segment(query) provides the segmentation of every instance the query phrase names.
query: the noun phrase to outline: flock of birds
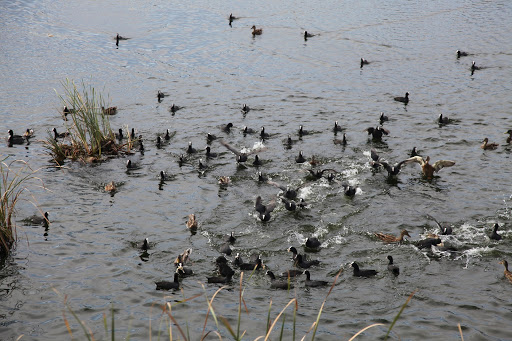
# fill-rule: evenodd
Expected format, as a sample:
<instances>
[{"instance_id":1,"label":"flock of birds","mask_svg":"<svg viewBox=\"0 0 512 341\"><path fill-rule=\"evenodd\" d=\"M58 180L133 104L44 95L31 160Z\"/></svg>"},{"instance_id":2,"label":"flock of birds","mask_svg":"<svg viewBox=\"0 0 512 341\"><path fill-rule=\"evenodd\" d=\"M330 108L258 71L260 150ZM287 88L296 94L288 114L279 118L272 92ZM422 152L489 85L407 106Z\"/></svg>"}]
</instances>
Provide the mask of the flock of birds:
<instances>
[{"instance_id":1,"label":"flock of birds","mask_svg":"<svg viewBox=\"0 0 512 341\"><path fill-rule=\"evenodd\" d=\"M255 216L263 222L268 222L274 210L281 201L287 211L293 211L307 208L309 203L298 195L300 188L295 188L272 181L262 172L258 172L258 181L278 188L280 192L265 204L261 196L257 196L254 204ZM270 270L265 271L271 281L270 288L289 289L293 287L295 278L302 275L306 276L304 283L307 287L328 286L329 282L322 280L312 280L310 270L320 264L320 260L308 260L308 256L299 253L293 246L287 249L292 253L293 268L276 275ZM431 164L429 155L425 157L419 156L415 146L411 152L410 157L395 164L385 160L372 148L369 163L374 170L384 169L390 177L396 177L405 165L418 163L425 179L432 179L441 169L454 166L456 162L449 160L439 160ZM217 275L207 278L208 283L230 284L235 273L233 267L241 270L254 271L266 268L259 254L252 254L248 262L242 260L238 252L231 263L223 254L215 260ZM220 155L211 150L211 143L217 140L221 145L234 154L237 165L241 167L248 162L257 168L265 163L257 154L265 149L256 149L250 150L237 148L216 135L208 133L206 137L205 159L215 159ZM194 274L190 264L192 249L188 248L176 258L174 280L156 282L156 288L163 290L178 289L180 285L180 278L190 276ZM301 150L295 158L297 164L310 163L312 167L307 170L311 179L316 180L324 178L330 183L334 183L338 173L335 169L315 169L319 162L313 158L307 159ZM364 130L373 141L380 141L390 133L383 125L389 118L382 112L379 118L379 125ZM29 143L34 133L30 128L22 135L16 135L9 129L6 140L9 147L19 144ZM414 245L420 249L430 248L433 246L444 247L441 239L436 235L431 235L424 239L415 241ZM402 243L406 236L410 238L409 231L403 230L398 237L390 234L375 233L375 237L386 243ZM141 136L136 136L134 129L129 134L120 129L115 135L120 142L128 136L136 141L140 152L144 154L144 144ZM372 269L361 269L355 260L351 265L353 269L353 276L362 277L373 277L379 272ZM244 136L257 134L262 142L271 136L262 126L259 131L245 126L241 132ZM307 252L319 252L323 244L315 237L309 237L306 241L304 247ZM219 251L227 256L231 256L233 252L230 246L235 243L236 238L232 232L225 240ZM349 142L344 132L340 140L335 137L344 130L336 120L332 129L334 136L334 144L345 145ZM199 153L190 141L184 152L178 159L180 167L188 160L189 156ZM399 265L395 264L392 255L387 255L388 271L397 277L400 273ZM30 217L30 223L37 225L41 224L47 227L50 222L48 212L44 212L44 217ZM194 235L200 225L194 214L190 214L186 226ZM155 145L159 148L175 135L168 130L163 135L157 137ZM357 192L357 188L346 183L341 183L344 195L352 198ZM490 143L486 137L482 142L481 149L492 150L498 147L498 143ZM442 235L452 235L452 228L441 224L435 220ZM495 224L489 238L498 241L503 238L498 233L499 224ZM408 105L410 93L406 92L404 96L393 97L395 101ZM222 176L217 181L222 188L230 185L230 177ZM508 262L503 259L505 277L512 283L512 274L508 269ZM117 111L117 107L101 108L104 115L114 115ZM60 133L53 127L53 132L55 140L68 137L68 132ZM152 247L146 237L140 247L145 254ZM105 191L114 193L117 189L115 182L105 184ZM440 114L438 120L439 125L450 124L452 120ZM301 125L296 133L300 139L310 133ZM296 141L289 134L284 143L290 150ZM253 37L263 35L263 28L251 27ZM231 122L222 127L222 131L228 135L234 127ZM74 109L64 107L62 113L64 120ZM170 177L162 170L159 174L161 182L166 181ZM200 158L197 166L200 171L208 167ZM182 108L173 104L168 110L173 114ZM360 58L360 68L371 63L367 59ZM157 99L160 104L166 95L158 90ZM127 160L126 167L129 169L137 167L132 160ZM467 52L456 50L457 58L468 56ZM128 39L117 34L115 38L117 47L120 41ZM507 143L512 142L512 129L507 131ZM245 103L241 110L245 115L251 110ZM480 69L473 60L470 73ZM304 39L313 38L314 34L304 31ZM230 14L229 25L238 18Z\"/></svg>"}]
</instances>

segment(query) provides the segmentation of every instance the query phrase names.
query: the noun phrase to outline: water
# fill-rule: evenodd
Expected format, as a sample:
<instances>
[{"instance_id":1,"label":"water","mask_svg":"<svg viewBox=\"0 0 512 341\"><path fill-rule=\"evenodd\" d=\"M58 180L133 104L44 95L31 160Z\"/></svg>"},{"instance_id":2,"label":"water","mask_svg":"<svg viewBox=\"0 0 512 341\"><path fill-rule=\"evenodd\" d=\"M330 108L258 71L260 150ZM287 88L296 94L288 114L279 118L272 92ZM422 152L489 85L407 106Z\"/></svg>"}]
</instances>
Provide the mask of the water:
<instances>
[{"instance_id":1,"label":"water","mask_svg":"<svg viewBox=\"0 0 512 341\"><path fill-rule=\"evenodd\" d=\"M510 259L511 151L502 132L510 128L511 86L510 51L512 7L509 2L487 1L413 2L272 2L249 3L196 1L191 3L145 2L51 2L42 0L2 2L0 14L1 76L0 131L34 129L39 140L55 126L63 130L58 95L66 77L103 89L120 112L110 120L113 127L134 126L146 141L146 155L137 158L140 168L126 173L124 157L93 166L67 163L65 169L55 170L41 143L32 143L29 148L0 146L0 154L29 161L50 191L30 189L42 209L50 211L51 228L19 227L20 242L12 257L4 260L0 272L1 304L0 339L13 340L24 333L24 340L69 338L63 318L64 298L100 340L103 314L115 305L117 337L130 333L132 340L147 340L150 321L156 338L161 311L154 305L183 298L181 293L155 291L154 281L172 278L174 257L191 246L195 276L182 281L185 298L204 292L202 285L214 271L214 260L226 234L233 230L238 238L233 250L248 258L253 251L261 253L264 263L276 273L293 267L287 247L298 246L313 234L324 242L321 252L309 256L323 261L319 267L310 270L313 278L332 281L340 266L344 270L325 305L316 338L324 340L348 339L370 323L390 323L413 290L416 294L394 328L394 339L459 339L458 322L466 340L510 340L511 302L500 259ZM297 335L302 337L313 323L328 289L305 289L301 280L290 293L272 290L263 272L245 278L245 301L250 312L241 318L249 340L258 337L264 331L270 299L274 318L291 298L298 297ZM214 133L238 148L267 148L259 154L265 165L237 170L233 155L216 141L211 148L221 156L209 161L205 173L197 172L198 155L179 168L177 159L190 141L199 149L206 147L205 133ZM444 169L430 182L421 177L418 165L406 166L395 181L388 181L384 172L373 172L367 164L371 147L393 163L404 159L415 145L423 156L457 161L456 166ZM279 205L268 223L262 224L254 215L254 198L260 194L266 203L279 192L277 188L256 182L258 169L280 184L301 187L300 195L311 203L311 208L292 214ZM434 222L424 216L428 213L454 228L454 236L444 238L461 251L454 254L420 251L409 244L385 245L372 236L376 232L397 234L406 227L415 241L436 230ZM182 328L187 320L192 340L201 336L206 308L203 298L197 298L174 310ZM337 182L306 180L308 166L293 162L299 151L320 161L320 167L338 170ZM238 294L235 286L221 291L215 299L217 311L235 325ZM377 125L381 110L391 119L383 125L392 133L381 143L372 143L362 130ZM365 280L351 277L351 261L380 271L377 278ZM346 148L333 144L332 126L337 119L345 130L349 142ZM258 131L263 125L272 136L261 145L256 135L243 136L240 132L245 125ZM153 145L157 133L163 134L167 128L177 133L170 143L159 150ZM386 255L392 254L402 273L396 279L386 272ZM147 236L152 245L148 262L141 259L136 246ZM189 213L195 213L201 225L193 237L184 226ZM19 220L36 212L32 203L19 202L17 216ZM352 200L341 194L343 181L361 188ZM501 144L497 151L483 151L478 147L484 137ZM495 243L488 238L493 223L500 223L503 240ZM103 185L114 180L120 188L113 198L102 190ZM374 339L384 334L384 327L374 327L359 339ZM435 122L440 112L457 121L441 128ZM159 189L158 174L161 169L174 176ZM410 91L411 102L405 107L392 99ZM231 184L223 191L216 182L219 176L231 176ZM299 140L296 134L300 124L313 133ZM70 312L65 313L76 335L82 335ZM263 34L252 39L250 26L263 27ZM290 133L296 142L290 150L282 143ZM159 105L156 100L157 89L169 94ZM231 121L235 126L228 136L220 128ZM485 68L470 75L471 60ZM115 33L131 38L115 46ZM173 115L168 110L173 102L184 108ZM455 59L457 48L474 55ZM253 109L245 117L240 110L244 103ZM228 27L228 13L241 17ZM364 57L372 63L359 69L359 58ZM219 286L205 285L209 298ZM318 35L304 42L303 30ZM285 324L286 332L291 336L291 324Z\"/></svg>"}]
</instances>

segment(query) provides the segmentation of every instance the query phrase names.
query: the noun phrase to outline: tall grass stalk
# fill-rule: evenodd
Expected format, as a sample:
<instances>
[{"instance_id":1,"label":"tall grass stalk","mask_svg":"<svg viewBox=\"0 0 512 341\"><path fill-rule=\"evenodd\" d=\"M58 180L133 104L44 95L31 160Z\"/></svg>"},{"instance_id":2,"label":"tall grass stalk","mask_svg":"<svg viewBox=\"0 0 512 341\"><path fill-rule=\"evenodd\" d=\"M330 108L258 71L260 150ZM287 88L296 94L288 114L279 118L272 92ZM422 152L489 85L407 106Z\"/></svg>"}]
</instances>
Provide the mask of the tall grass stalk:
<instances>
[{"instance_id":1,"label":"tall grass stalk","mask_svg":"<svg viewBox=\"0 0 512 341\"><path fill-rule=\"evenodd\" d=\"M313 341L315 338L316 333L320 319L323 309L324 306L338 279L343 270L342 268L337 274L320 308L318 313L317 318L314 324L314 328L312 338L311 340Z\"/></svg>"},{"instance_id":2,"label":"tall grass stalk","mask_svg":"<svg viewBox=\"0 0 512 341\"><path fill-rule=\"evenodd\" d=\"M386 341L391 331L395 324L398 320L403 311L410 301L414 295L416 291L413 291L410 295L406 301L402 306L400 310L396 316L395 317L386 334L385 339Z\"/></svg>"},{"instance_id":3,"label":"tall grass stalk","mask_svg":"<svg viewBox=\"0 0 512 341\"><path fill-rule=\"evenodd\" d=\"M16 205L21 198L21 194L27 190L28 183L32 180L37 180L44 186L41 179L35 176L37 170L33 170L26 161L16 160L7 163L7 157L0 156L0 173L1 177L0 184L0 256L5 256L9 255L17 240L17 232L16 225L13 221Z\"/></svg>"},{"instance_id":4,"label":"tall grass stalk","mask_svg":"<svg viewBox=\"0 0 512 341\"><path fill-rule=\"evenodd\" d=\"M68 140L69 144L55 140L53 134L49 132L49 136L46 141L46 147L60 165L65 158L93 161L101 159L102 155L117 155L124 147L116 143L115 135L111 129L108 117L101 108L107 105L101 93L95 90L92 86L87 87L82 80L81 89L78 88L74 81L67 79L61 83L65 91L62 95L58 95L64 105L70 109L66 123L66 129L69 134Z\"/></svg>"}]
</instances>

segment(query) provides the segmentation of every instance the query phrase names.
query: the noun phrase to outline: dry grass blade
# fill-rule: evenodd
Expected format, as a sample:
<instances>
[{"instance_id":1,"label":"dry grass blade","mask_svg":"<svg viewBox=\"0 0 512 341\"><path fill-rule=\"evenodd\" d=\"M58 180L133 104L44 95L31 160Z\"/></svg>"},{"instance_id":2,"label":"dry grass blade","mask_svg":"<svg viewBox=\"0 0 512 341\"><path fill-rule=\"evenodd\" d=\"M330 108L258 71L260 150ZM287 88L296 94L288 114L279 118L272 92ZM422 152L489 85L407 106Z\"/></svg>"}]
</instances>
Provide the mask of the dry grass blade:
<instances>
[{"instance_id":1,"label":"dry grass blade","mask_svg":"<svg viewBox=\"0 0 512 341\"><path fill-rule=\"evenodd\" d=\"M297 301L296 298L294 298L287 303L287 304L281 311L275 319L274 321L267 332L267 333L264 340L268 340L273 329L279 319L286 309L293 303ZM259 336L258 340L260 338Z\"/></svg>"},{"instance_id":2,"label":"dry grass blade","mask_svg":"<svg viewBox=\"0 0 512 341\"><path fill-rule=\"evenodd\" d=\"M315 338L316 333L321 315L323 310L323 308L327 300L327 299L331 293L339 277L343 270L344 269L341 269L336 276L321 306L318 313L317 318L314 324L314 328L312 338L311 340L313 341Z\"/></svg>"},{"instance_id":3,"label":"dry grass blade","mask_svg":"<svg viewBox=\"0 0 512 341\"><path fill-rule=\"evenodd\" d=\"M458 323L458 329L460 334L461 340L461 341L465 341L464 340L461 327L460 323Z\"/></svg>"},{"instance_id":4,"label":"dry grass blade","mask_svg":"<svg viewBox=\"0 0 512 341\"><path fill-rule=\"evenodd\" d=\"M383 326L385 325L380 323L377 323L370 325L364 328L358 332L352 337L347 341L352 341L359 335L368 329L369 329L376 326Z\"/></svg>"},{"instance_id":5,"label":"dry grass blade","mask_svg":"<svg viewBox=\"0 0 512 341\"><path fill-rule=\"evenodd\" d=\"M393 327L399 318L401 314L410 301L414 295L416 291L416 290L412 292L394 319L387 332L385 338L386 341Z\"/></svg>"},{"instance_id":6,"label":"dry grass blade","mask_svg":"<svg viewBox=\"0 0 512 341\"><path fill-rule=\"evenodd\" d=\"M213 309L212 303L214 299L219 292L227 286L223 286L218 289L214 294L211 299L212 300L208 300L208 298L206 294L206 290L203 284L203 290L205 290L205 295L208 306L208 310L205 318L205 322L203 328L201 340L202 340L206 337L204 334L206 327L207 322L210 311L211 311L213 317L218 329L218 321L215 313Z\"/></svg>"},{"instance_id":7,"label":"dry grass blade","mask_svg":"<svg viewBox=\"0 0 512 341\"><path fill-rule=\"evenodd\" d=\"M165 306L165 312L176 326L178 329L178 330L185 341L187 341L187 339L182 329L178 323L172 315L171 309L172 309L170 304L169 304ZM169 309L166 308L169 307ZM170 328L171 330L171 327Z\"/></svg>"}]
</instances>

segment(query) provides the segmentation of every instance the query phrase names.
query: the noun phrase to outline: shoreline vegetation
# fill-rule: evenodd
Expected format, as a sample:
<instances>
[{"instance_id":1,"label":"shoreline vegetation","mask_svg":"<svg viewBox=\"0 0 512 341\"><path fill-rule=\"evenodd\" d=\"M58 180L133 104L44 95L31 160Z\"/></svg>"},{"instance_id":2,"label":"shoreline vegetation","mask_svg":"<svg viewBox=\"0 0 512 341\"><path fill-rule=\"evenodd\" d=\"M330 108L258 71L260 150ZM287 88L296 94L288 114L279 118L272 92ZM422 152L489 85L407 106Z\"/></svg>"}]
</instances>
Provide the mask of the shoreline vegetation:
<instances>
[{"instance_id":1,"label":"shoreline vegetation","mask_svg":"<svg viewBox=\"0 0 512 341\"><path fill-rule=\"evenodd\" d=\"M15 246L17 239L17 229L16 224L13 220L16 212L16 206L19 200L21 200L23 192L28 191L26 184L32 180L37 180L41 182L41 187L45 188L41 179L35 176L37 170L33 170L24 160L14 160L7 162L8 157L4 157L0 155L0 173L1 177L0 184L0 257L5 257L10 255L11 251ZM39 210L43 218L44 214Z\"/></svg>"},{"instance_id":2,"label":"shoreline vegetation","mask_svg":"<svg viewBox=\"0 0 512 341\"><path fill-rule=\"evenodd\" d=\"M296 319L298 308L298 298L292 298L272 319L272 299L270 299L264 335L248 337L246 331L241 329L242 311L249 315L249 311L243 296L244 292L243 282L244 272L241 273L239 289L236 326L231 325L226 318L218 313L214 306L215 296L229 286L223 286L217 289L210 299L203 284L204 294L206 302L206 314L201 336L191 336L188 321L178 321L176 318L178 306L202 296L203 294L198 294L173 303L168 302L158 306L161 311L158 326L158 339L179 340L205 340L211 332L218 340L231 339L239 341L244 339L257 341L264 340L270 340L271 334L273 340L281 340L285 338L295 340L305 340L309 335L311 341L315 340L317 329L321 321L321 317L324 306L335 285L341 273L341 270L335 277L331 286L319 309L316 320L311 325L305 335L301 337L296 335ZM385 333L380 339L387 340L394 326L414 295L414 290L409 296L389 326L382 323L371 324L356 332L348 341L352 341L369 329L378 326L384 327ZM77 323L74 327L81 329L86 339L90 341L96 340L91 329L84 323L72 309L68 301L68 297L53 289L59 296L63 297L66 310L73 316ZM116 333L114 307L112 303L110 321L108 321L107 313L103 313L103 325L105 332L105 339L115 340ZM285 335L285 325L290 305L292 310L291 314L292 320L291 328L287 327L286 331L291 329L291 335ZM67 319L65 311L63 311L64 322L71 339L75 338L70 321ZM216 329L207 330L208 319L211 314ZM152 318L150 317L148 334L150 341L152 338ZM457 324L461 340L464 341L460 324ZM124 341L130 339L130 330L128 330L127 335L123 337ZM226 330L221 330L221 325ZM182 288L180 292L184 295Z\"/></svg>"},{"instance_id":3,"label":"shoreline vegetation","mask_svg":"<svg viewBox=\"0 0 512 341\"><path fill-rule=\"evenodd\" d=\"M67 79L61 83L64 89L64 94L57 94L64 106L61 114L65 124L65 132L58 134L56 128L48 132L48 136L45 141L45 146L56 163L61 166L67 158L74 161L78 160L88 163L101 161L108 157L129 154L133 144L137 140L126 130L126 142L122 142L122 137L117 136L111 129L108 116L118 109L114 107L106 109L106 102L102 94L87 84L82 80L80 89L72 80Z\"/></svg>"}]
</instances>

